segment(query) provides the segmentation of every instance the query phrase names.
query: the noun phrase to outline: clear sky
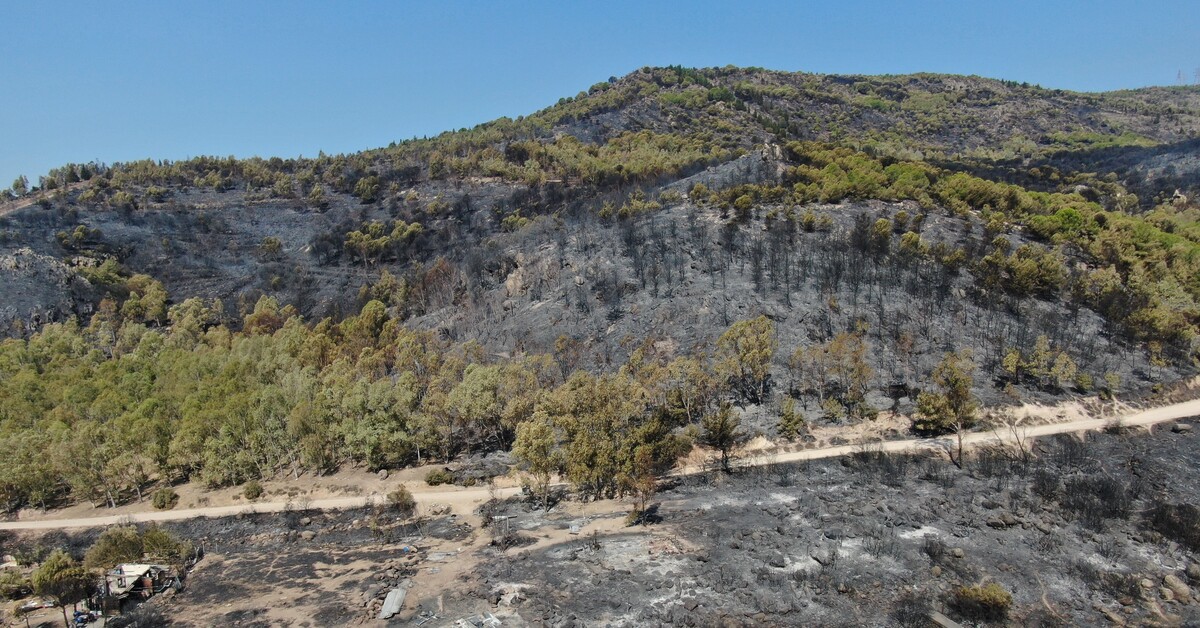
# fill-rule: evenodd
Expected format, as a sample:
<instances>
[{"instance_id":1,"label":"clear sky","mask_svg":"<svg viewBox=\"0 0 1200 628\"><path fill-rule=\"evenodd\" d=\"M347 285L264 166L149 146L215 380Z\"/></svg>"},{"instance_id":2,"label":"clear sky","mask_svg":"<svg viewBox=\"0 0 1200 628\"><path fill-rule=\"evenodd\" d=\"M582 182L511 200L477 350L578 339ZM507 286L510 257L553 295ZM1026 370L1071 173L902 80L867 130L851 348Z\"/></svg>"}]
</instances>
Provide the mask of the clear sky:
<instances>
[{"instance_id":1,"label":"clear sky","mask_svg":"<svg viewBox=\"0 0 1200 628\"><path fill-rule=\"evenodd\" d=\"M918 0L654 3L650 2L404 2L164 1L76 2L0 0L0 90L0 187L22 173L32 179L66 162L179 159L197 155L288 156L349 152L539 109L600 81L649 65L719 66L728 64L828 73L874 74L925 71L974 74L1086 91L1174 84L1181 69L1190 83L1200 63L1200 1Z\"/></svg>"}]
</instances>

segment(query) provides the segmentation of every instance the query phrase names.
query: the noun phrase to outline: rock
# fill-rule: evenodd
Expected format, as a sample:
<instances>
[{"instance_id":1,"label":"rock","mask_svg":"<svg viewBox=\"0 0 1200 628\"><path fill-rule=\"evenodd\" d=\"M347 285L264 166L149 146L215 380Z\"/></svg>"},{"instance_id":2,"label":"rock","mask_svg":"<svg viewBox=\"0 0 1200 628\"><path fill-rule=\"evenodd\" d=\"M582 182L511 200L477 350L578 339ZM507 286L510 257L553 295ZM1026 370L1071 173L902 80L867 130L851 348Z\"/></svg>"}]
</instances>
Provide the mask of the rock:
<instances>
[{"instance_id":1,"label":"rock","mask_svg":"<svg viewBox=\"0 0 1200 628\"><path fill-rule=\"evenodd\" d=\"M836 527L831 527L823 530L824 536L831 540L839 540L845 538L845 533L843 529Z\"/></svg>"},{"instance_id":2,"label":"rock","mask_svg":"<svg viewBox=\"0 0 1200 628\"><path fill-rule=\"evenodd\" d=\"M1000 520L1008 527L1012 527L1020 525L1020 520L1012 514L1007 512L1000 515Z\"/></svg>"},{"instance_id":3,"label":"rock","mask_svg":"<svg viewBox=\"0 0 1200 628\"><path fill-rule=\"evenodd\" d=\"M1170 590L1175 598L1181 601L1188 601L1191 597L1190 587L1174 574L1167 574L1163 579L1164 586Z\"/></svg>"},{"instance_id":4,"label":"rock","mask_svg":"<svg viewBox=\"0 0 1200 628\"><path fill-rule=\"evenodd\" d=\"M688 598L683 600L684 607L689 611L694 611L699 605L699 601L694 598Z\"/></svg>"},{"instance_id":5,"label":"rock","mask_svg":"<svg viewBox=\"0 0 1200 628\"><path fill-rule=\"evenodd\" d=\"M1176 423L1171 427L1172 432L1177 433L1188 433L1192 431L1193 427L1191 424L1183 423Z\"/></svg>"},{"instance_id":6,"label":"rock","mask_svg":"<svg viewBox=\"0 0 1200 628\"><path fill-rule=\"evenodd\" d=\"M782 568L786 566L786 561L782 553L776 551L768 560L768 564L773 567Z\"/></svg>"},{"instance_id":7,"label":"rock","mask_svg":"<svg viewBox=\"0 0 1200 628\"><path fill-rule=\"evenodd\" d=\"M954 557L960 559L965 557L965 551L961 548L953 548L951 552Z\"/></svg>"},{"instance_id":8,"label":"rock","mask_svg":"<svg viewBox=\"0 0 1200 628\"><path fill-rule=\"evenodd\" d=\"M1164 586L1160 588L1160 594L1161 598L1165 601L1172 601L1174 598L1173 592L1169 588Z\"/></svg>"},{"instance_id":9,"label":"rock","mask_svg":"<svg viewBox=\"0 0 1200 628\"><path fill-rule=\"evenodd\" d=\"M931 568L931 573L934 578L942 576L942 568L936 565Z\"/></svg>"},{"instance_id":10,"label":"rock","mask_svg":"<svg viewBox=\"0 0 1200 628\"><path fill-rule=\"evenodd\" d=\"M1139 586L1143 589L1149 589L1153 588L1154 584L1149 578L1144 578L1139 581Z\"/></svg>"},{"instance_id":11,"label":"rock","mask_svg":"<svg viewBox=\"0 0 1200 628\"><path fill-rule=\"evenodd\" d=\"M1008 526L1004 521L999 518L994 518L987 521L987 525L995 529L1004 529L1008 527Z\"/></svg>"},{"instance_id":12,"label":"rock","mask_svg":"<svg viewBox=\"0 0 1200 628\"><path fill-rule=\"evenodd\" d=\"M381 480L387 480L389 476L389 471L386 469L382 469L378 471L377 477Z\"/></svg>"},{"instance_id":13,"label":"rock","mask_svg":"<svg viewBox=\"0 0 1200 628\"><path fill-rule=\"evenodd\" d=\"M312 518L310 517L304 516L306 517L302 517L299 521L300 525L305 526L309 526L312 522Z\"/></svg>"},{"instance_id":14,"label":"rock","mask_svg":"<svg viewBox=\"0 0 1200 628\"><path fill-rule=\"evenodd\" d=\"M981 502L982 507L989 510L993 510L998 508L1002 505L1000 503L990 499L986 499Z\"/></svg>"},{"instance_id":15,"label":"rock","mask_svg":"<svg viewBox=\"0 0 1200 628\"><path fill-rule=\"evenodd\" d=\"M301 533L301 537L305 540L312 540L316 537L316 532L309 530L307 530Z\"/></svg>"},{"instance_id":16,"label":"rock","mask_svg":"<svg viewBox=\"0 0 1200 628\"><path fill-rule=\"evenodd\" d=\"M1194 582L1200 581L1200 563L1191 563L1187 568L1186 573L1188 578Z\"/></svg>"}]
</instances>

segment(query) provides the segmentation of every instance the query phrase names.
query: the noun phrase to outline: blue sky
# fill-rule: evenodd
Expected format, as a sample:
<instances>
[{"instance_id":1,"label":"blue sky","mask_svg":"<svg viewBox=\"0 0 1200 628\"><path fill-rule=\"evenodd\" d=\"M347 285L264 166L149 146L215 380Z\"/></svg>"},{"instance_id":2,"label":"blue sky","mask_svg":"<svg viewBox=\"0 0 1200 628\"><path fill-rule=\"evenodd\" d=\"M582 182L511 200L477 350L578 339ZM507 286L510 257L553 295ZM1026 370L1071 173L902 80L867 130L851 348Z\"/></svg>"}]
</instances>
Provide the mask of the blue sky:
<instances>
[{"instance_id":1,"label":"blue sky","mask_svg":"<svg viewBox=\"0 0 1200 628\"><path fill-rule=\"evenodd\" d=\"M4 21L0 38L0 76L5 77L0 105L0 187L22 173L32 179L65 162L179 159L197 155L290 156L348 152L536 110L594 83L648 65L717 66L731 64L816 72L870 74L926 71L974 74L1086 91L1173 84L1182 69L1190 81L1200 62L1200 8L1195 2L1027 1L700 2L685 4L630 2L187 2L33 2L0 0Z\"/></svg>"}]
</instances>

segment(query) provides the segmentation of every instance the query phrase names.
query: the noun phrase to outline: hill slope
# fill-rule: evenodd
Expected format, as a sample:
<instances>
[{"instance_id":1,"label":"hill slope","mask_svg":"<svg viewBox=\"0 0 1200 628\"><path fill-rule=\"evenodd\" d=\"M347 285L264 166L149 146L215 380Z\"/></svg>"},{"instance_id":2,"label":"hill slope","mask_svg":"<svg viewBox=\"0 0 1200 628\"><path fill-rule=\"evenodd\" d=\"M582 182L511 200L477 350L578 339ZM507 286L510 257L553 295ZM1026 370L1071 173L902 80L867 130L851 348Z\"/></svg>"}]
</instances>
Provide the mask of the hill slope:
<instances>
[{"instance_id":1,"label":"hill slope","mask_svg":"<svg viewBox=\"0 0 1200 628\"><path fill-rule=\"evenodd\" d=\"M810 421L857 420L889 406L908 412L947 352L970 352L976 396L992 405L1015 397L1148 388L1194 371L1200 310L1200 213L1185 199L1197 185L1200 90L1178 87L1083 95L967 76L837 77L739 68L639 70L532 115L366 152L306 160L201 158L185 162L70 165L49 174L21 209L0 210L0 268L8 268L0 317L13 335L25 337L45 321L83 320L4 345L0 363L0 424L34 467L44 434L75 438L81 424L150 421L162 428L161 441L142 453L164 473L204 473L212 483L230 483L290 468L323 468L349 460L382 467L426 456L506 448L534 406L565 416L578 395L646 397L647 407L677 407L693 422L692 391L702 413L724 397L744 404L745 425L776 434L778 414L794 412ZM744 351L725 331L764 329L771 330L764 371L735 373ZM515 402L526 388L553 389L577 370L621 376L563 383L566 397ZM253 415L262 426L228 425L229 417ZM484 389L496 406L473 406ZM289 434L288 448L262 433ZM18 277L58 277L53 284Z\"/></svg>"}]
</instances>

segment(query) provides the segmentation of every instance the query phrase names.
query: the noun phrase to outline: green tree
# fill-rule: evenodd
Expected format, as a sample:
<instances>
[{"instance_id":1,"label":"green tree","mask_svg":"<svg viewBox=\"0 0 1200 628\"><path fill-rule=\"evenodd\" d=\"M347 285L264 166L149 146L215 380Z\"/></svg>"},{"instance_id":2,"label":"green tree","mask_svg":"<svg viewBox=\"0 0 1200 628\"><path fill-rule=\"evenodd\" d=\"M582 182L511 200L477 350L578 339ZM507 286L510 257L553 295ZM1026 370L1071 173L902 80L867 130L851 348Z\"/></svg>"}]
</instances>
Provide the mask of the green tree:
<instances>
[{"instance_id":1,"label":"green tree","mask_svg":"<svg viewBox=\"0 0 1200 628\"><path fill-rule=\"evenodd\" d=\"M792 441L798 438L806 429L806 424L803 415L797 410L795 400L790 396L785 396L781 404L780 411L780 416L777 429L781 437L787 440Z\"/></svg>"},{"instance_id":2,"label":"green tree","mask_svg":"<svg viewBox=\"0 0 1200 628\"><path fill-rule=\"evenodd\" d=\"M35 594L52 599L55 605L63 612L64 626L70 626L65 607L79 602L87 598L95 588L93 577L85 568L79 566L70 556L60 549L51 554L31 575L30 581Z\"/></svg>"},{"instance_id":3,"label":"green tree","mask_svg":"<svg viewBox=\"0 0 1200 628\"><path fill-rule=\"evenodd\" d=\"M971 391L975 366L967 349L957 353L947 353L932 373L930 378L938 391L923 391L917 398L917 415L913 426L915 431L921 434L943 434L950 431L960 431L973 425L978 403Z\"/></svg>"},{"instance_id":4,"label":"green tree","mask_svg":"<svg viewBox=\"0 0 1200 628\"><path fill-rule=\"evenodd\" d=\"M717 450L721 457L721 468L726 473L732 473L730 464L733 450L745 441L746 435L740 430L740 419L733 410L731 404L722 402L716 411L705 416L701 423L702 431L700 442L705 445Z\"/></svg>"},{"instance_id":5,"label":"green tree","mask_svg":"<svg viewBox=\"0 0 1200 628\"><path fill-rule=\"evenodd\" d=\"M14 180L11 186L11 190L18 196L23 196L29 192L29 185L27 177L23 175L20 175Z\"/></svg>"},{"instance_id":6,"label":"green tree","mask_svg":"<svg viewBox=\"0 0 1200 628\"><path fill-rule=\"evenodd\" d=\"M102 533L85 555L84 560L84 567L93 570L105 570L110 569L121 563L137 562L141 560L144 552L142 539L137 529L131 526L123 526L109 529Z\"/></svg>"},{"instance_id":7,"label":"green tree","mask_svg":"<svg viewBox=\"0 0 1200 628\"><path fill-rule=\"evenodd\" d=\"M756 318L735 322L721 335L717 342L717 372L736 388L749 400L757 402L764 399L769 382L771 361L777 344L774 334L774 323L764 315Z\"/></svg>"},{"instance_id":8,"label":"green tree","mask_svg":"<svg viewBox=\"0 0 1200 628\"><path fill-rule=\"evenodd\" d=\"M524 463L531 478L531 487L535 496L540 497L544 511L548 509L550 486L553 476L561 467L561 455L550 416L544 411L537 411L530 419L518 424L512 452L517 459Z\"/></svg>"}]
</instances>

